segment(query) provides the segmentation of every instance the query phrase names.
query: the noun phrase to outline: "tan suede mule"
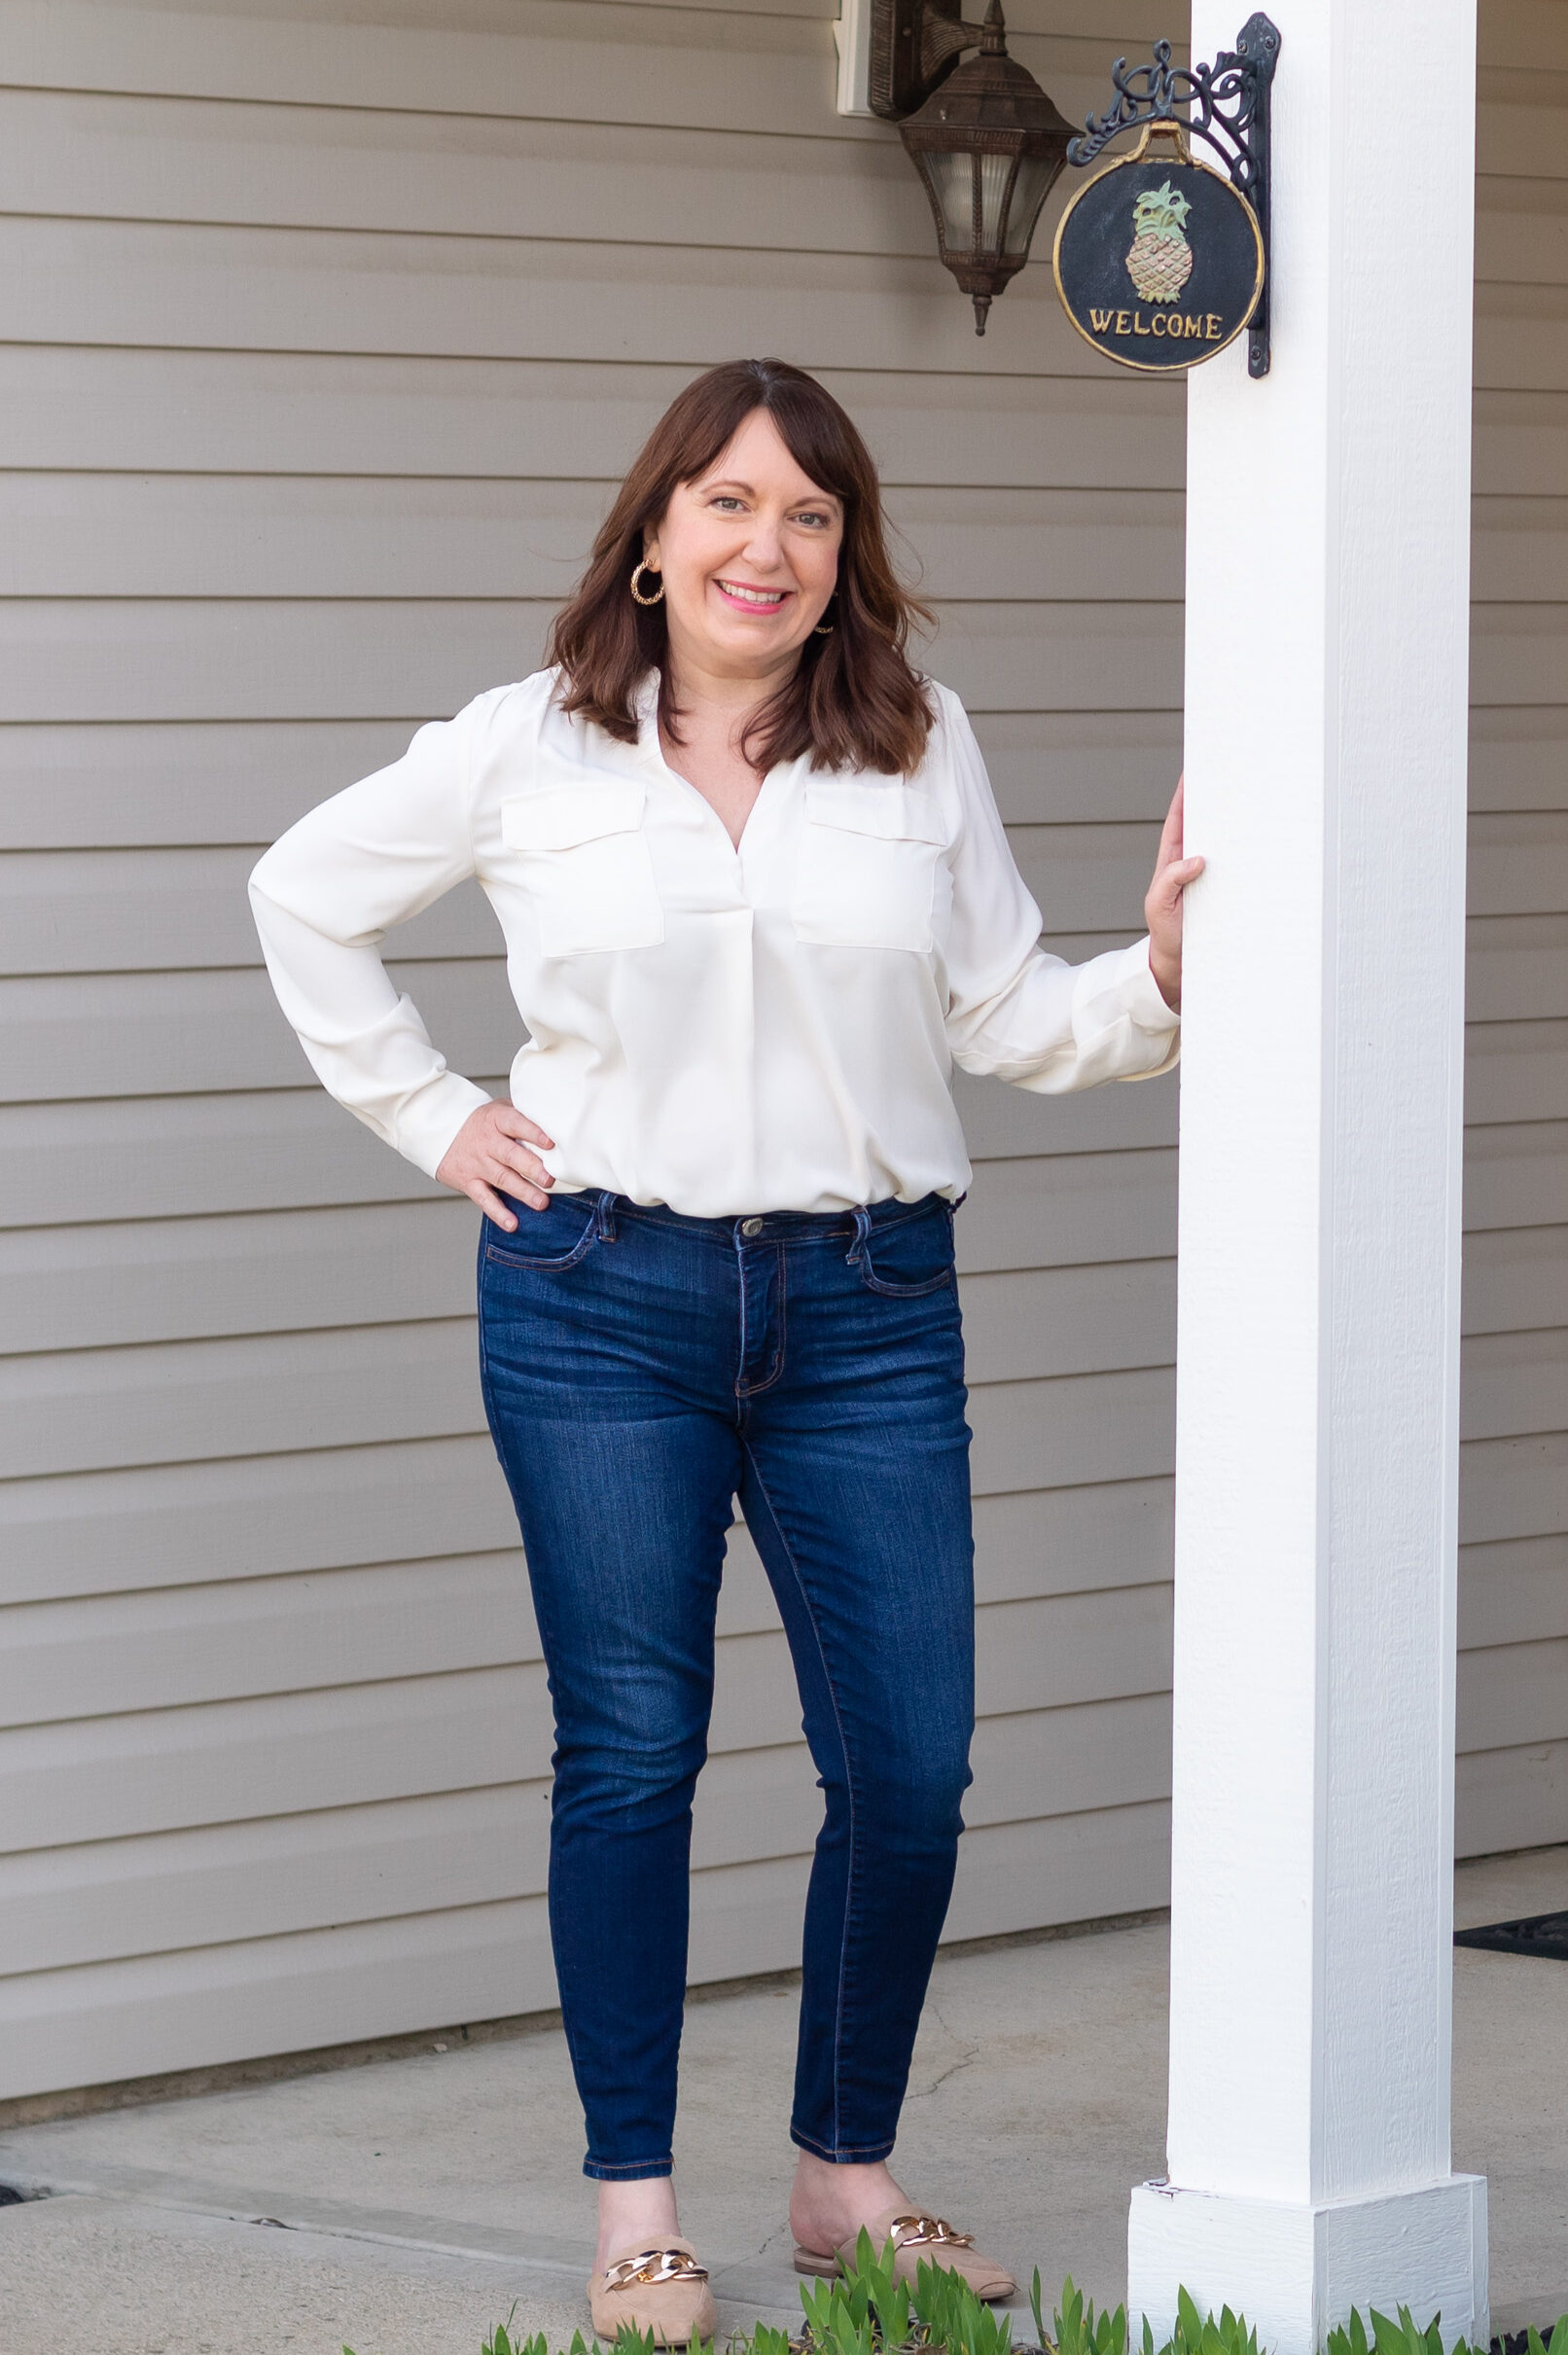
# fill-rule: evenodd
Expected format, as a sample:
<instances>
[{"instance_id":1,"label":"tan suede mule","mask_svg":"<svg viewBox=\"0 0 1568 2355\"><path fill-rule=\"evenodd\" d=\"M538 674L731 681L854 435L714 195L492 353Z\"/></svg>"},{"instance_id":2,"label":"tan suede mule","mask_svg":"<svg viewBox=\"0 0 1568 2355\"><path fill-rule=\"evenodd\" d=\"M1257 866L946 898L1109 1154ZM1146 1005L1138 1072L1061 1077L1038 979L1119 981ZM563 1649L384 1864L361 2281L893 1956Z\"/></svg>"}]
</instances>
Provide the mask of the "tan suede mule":
<instances>
[{"instance_id":1,"label":"tan suede mule","mask_svg":"<svg viewBox=\"0 0 1568 2355\"><path fill-rule=\"evenodd\" d=\"M603 2272L590 2275L588 2290L593 2329L598 2338L608 2344L628 2324L662 2347L685 2346L696 2339L712 2340L718 2321L706 2268L699 2264L690 2243L674 2235L662 2242L612 2261Z\"/></svg>"},{"instance_id":2,"label":"tan suede mule","mask_svg":"<svg viewBox=\"0 0 1568 2355\"><path fill-rule=\"evenodd\" d=\"M878 2257L890 2240L894 2246L895 2277L914 2285L918 2264L926 2263L960 2274L982 2301L1006 2301L1016 2295L1017 2283L1002 2265L976 2252L973 2235L956 2231L942 2218L899 2207L873 2221L867 2229ZM794 2260L797 2272L830 2278L839 2275L841 2265L854 2266L858 2235L830 2252L811 2251L796 2243Z\"/></svg>"}]
</instances>

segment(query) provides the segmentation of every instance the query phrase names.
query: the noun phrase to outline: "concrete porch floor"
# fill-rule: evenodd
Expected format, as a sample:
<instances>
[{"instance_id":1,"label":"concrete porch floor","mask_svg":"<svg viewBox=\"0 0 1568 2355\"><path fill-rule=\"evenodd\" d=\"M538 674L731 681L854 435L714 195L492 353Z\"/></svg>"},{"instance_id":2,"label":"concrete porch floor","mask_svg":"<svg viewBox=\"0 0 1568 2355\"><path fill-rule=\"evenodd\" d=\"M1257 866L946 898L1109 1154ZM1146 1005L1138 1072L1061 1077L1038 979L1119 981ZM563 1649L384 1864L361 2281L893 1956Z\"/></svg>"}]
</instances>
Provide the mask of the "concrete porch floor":
<instances>
[{"instance_id":1,"label":"concrete porch floor","mask_svg":"<svg viewBox=\"0 0 1568 2355\"><path fill-rule=\"evenodd\" d=\"M0 2136L0 2182L53 2195L0 2209L0 2355L473 2355L516 2301L518 2322L564 2346L587 2318L581 2290L590 2244L591 2191L580 2175L581 2130L561 2035L549 2031L11 2130ZM896 2163L911 2193L980 2234L1027 2281L1036 2262L1051 2293L1067 2270L1102 2302L1123 2297L1127 2188L1163 2168L1166 1930L1147 1925L1098 1935L956 1951L938 1965ZM1460 1949L1456 1958L1454 2163L1490 2177L1494 2329L1568 2310L1568 1966ZM786 2139L795 1989L763 1986L693 2004L688 2016L677 2159L684 2222L713 2269L723 2327L799 2317L784 2213L792 2159ZM1462 1925L1568 1907L1568 1846L1462 1868L1457 1883Z\"/></svg>"}]
</instances>

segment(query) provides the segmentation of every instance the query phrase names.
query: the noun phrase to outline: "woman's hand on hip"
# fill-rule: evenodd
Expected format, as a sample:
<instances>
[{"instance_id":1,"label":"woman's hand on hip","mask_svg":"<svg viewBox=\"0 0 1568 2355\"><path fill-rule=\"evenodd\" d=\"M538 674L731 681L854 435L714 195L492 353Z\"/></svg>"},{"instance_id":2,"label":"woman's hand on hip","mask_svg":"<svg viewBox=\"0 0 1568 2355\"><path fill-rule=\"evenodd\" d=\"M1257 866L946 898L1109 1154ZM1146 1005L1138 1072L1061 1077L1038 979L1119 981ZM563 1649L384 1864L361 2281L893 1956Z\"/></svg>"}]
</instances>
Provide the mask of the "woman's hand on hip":
<instances>
[{"instance_id":1,"label":"woman's hand on hip","mask_svg":"<svg viewBox=\"0 0 1568 2355\"><path fill-rule=\"evenodd\" d=\"M546 1208L553 1180L528 1145L551 1149L554 1141L510 1102L493 1102L476 1108L465 1122L436 1170L438 1181L475 1201L491 1220L509 1233L519 1224L496 1188L539 1210Z\"/></svg>"},{"instance_id":2,"label":"woman's hand on hip","mask_svg":"<svg viewBox=\"0 0 1568 2355\"><path fill-rule=\"evenodd\" d=\"M1184 777L1179 782L1163 825L1153 879L1145 900L1145 915L1150 937L1150 966L1158 986L1172 1012L1181 1010L1183 897L1186 886L1204 871L1205 862L1201 856L1183 857Z\"/></svg>"}]
</instances>

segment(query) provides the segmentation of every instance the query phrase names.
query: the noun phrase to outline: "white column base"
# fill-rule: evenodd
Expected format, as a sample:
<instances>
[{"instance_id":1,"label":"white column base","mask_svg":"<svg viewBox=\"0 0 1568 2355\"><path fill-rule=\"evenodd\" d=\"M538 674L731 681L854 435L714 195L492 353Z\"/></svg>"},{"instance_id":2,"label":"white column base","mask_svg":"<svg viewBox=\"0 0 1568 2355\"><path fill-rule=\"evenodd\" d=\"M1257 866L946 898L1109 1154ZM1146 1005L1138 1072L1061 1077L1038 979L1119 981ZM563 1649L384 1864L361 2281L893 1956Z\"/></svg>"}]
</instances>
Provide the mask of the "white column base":
<instances>
[{"instance_id":1,"label":"white column base","mask_svg":"<svg viewBox=\"0 0 1568 2355\"><path fill-rule=\"evenodd\" d=\"M1457 2175L1428 2187L1383 2196L1312 2205L1261 2201L1146 2183L1132 2191L1128 2237L1128 2307L1134 2344L1147 2315L1158 2345L1174 2332L1178 2285L1187 2289L1202 2314L1228 2304L1258 2329L1260 2346L1276 2355L1317 2355L1329 2329L1344 2323L1353 2304L1369 2322L1372 2305L1392 2316L1404 2302L1423 2329L1439 2309L1445 2348L1462 2337L1483 2354L1489 2340L1486 2186L1481 2176Z\"/></svg>"}]
</instances>

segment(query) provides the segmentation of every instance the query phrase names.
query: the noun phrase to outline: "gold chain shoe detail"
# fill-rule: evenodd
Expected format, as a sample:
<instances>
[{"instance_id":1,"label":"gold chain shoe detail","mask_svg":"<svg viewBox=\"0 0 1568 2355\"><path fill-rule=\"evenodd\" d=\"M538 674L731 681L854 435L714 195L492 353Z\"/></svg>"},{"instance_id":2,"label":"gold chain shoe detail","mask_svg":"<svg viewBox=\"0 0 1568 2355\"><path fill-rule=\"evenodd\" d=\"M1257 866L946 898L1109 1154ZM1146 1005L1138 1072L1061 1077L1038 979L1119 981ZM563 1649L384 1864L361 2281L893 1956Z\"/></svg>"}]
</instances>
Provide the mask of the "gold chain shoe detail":
<instances>
[{"instance_id":1,"label":"gold chain shoe detail","mask_svg":"<svg viewBox=\"0 0 1568 2355\"><path fill-rule=\"evenodd\" d=\"M895 2217L888 2226L888 2234L896 2249L942 2245L970 2248L975 2245L974 2234L957 2232L945 2220L919 2211Z\"/></svg>"},{"instance_id":2,"label":"gold chain shoe detail","mask_svg":"<svg viewBox=\"0 0 1568 2355\"><path fill-rule=\"evenodd\" d=\"M690 2281L708 2280L708 2270L687 2252L677 2248L651 2249L618 2261L608 2267L602 2278L602 2287L608 2291L620 2290L634 2284L651 2286L676 2280Z\"/></svg>"}]
</instances>

